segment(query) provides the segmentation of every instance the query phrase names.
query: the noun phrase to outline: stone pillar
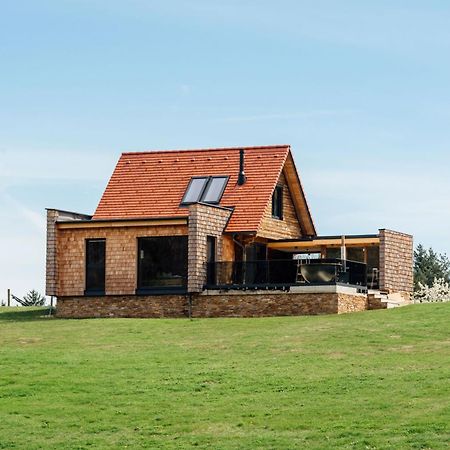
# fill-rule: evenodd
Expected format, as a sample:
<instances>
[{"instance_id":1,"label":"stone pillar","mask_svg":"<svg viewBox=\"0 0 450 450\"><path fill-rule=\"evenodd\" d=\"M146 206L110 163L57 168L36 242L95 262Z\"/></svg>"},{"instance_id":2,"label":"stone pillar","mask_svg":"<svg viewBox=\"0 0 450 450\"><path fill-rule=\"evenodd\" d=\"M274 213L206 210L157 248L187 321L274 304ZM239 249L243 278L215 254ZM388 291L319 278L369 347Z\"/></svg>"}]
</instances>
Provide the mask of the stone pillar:
<instances>
[{"instance_id":1,"label":"stone pillar","mask_svg":"<svg viewBox=\"0 0 450 450\"><path fill-rule=\"evenodd\" d=\"M409 299L413 291L413 237L410 235L390 230L383 229L379 230L380 242L380 290L389 293L400 293L405 299Z\"/></svg>"},{"instance_id":2,"label":"stone pillar","mask_svg":"<svg viewBox=\"0 0 450 450\"><path fill-rule=\"evenodd\" d=\"M232 213L231 209L225 208L218 206L200 203L196 203L189 207L188 240L188 293L194 293L201 292L206 282L207 270L206 272L207 252L207 236L213 236L217 238L217 253L216 258L218 262L222 259L223 243L222 234Z\"/></svg>"}]
</instances>

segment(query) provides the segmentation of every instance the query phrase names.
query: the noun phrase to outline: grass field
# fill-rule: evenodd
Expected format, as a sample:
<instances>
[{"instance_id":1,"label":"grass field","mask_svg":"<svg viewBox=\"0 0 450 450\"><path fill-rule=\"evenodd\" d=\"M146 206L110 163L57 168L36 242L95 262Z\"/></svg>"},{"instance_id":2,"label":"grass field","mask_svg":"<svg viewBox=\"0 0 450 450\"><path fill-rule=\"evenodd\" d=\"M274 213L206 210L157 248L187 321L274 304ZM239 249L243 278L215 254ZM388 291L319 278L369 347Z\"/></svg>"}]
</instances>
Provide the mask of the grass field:
<instances>
[{"instance_id":1,"label":"grass field","mask_svg":"<svg viewBox=\"0 0 450 450\"><path fill-rule=\"evenodd\" d=\"M135 319L59 320L45 317L42 309L0 308L0 448L11 449L165 448L264 449L444 449L450 441L450 304L429 304L384 311L375 311L335 316L246 319L159 320Z\"/></svg>"}]
</instances>

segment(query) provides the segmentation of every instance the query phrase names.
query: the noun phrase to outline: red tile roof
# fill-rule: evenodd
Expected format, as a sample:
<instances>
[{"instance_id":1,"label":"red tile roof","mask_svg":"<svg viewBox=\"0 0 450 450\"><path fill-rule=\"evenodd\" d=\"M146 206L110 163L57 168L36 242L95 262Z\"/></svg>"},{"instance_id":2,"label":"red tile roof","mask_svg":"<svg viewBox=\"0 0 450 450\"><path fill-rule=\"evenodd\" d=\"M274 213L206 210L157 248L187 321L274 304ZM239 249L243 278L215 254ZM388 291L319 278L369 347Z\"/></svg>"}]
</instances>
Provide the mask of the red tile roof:
<instances>
[{"instance_id":1,"label":"red tile roof","mask_svg":"<svg viewBox=\"0 0 450 450\"><path fill-rule=\"evenodd\" d=\"M243 231L257 231L266 208L290 150L288 144L278 146L256 147L245 147L245 172L247 179L243 185L239 186L237 180L239 169L239 152L241 148L224 148L197 150L165 151L156 151L122 154L92 219L107 219L184 216L188 216L188 209L179 205L192 176L203 176L226 175L230 177L219 206L234 207L234 211L228 224L226 231L232 232Z\"/></svg>"}]
</instances>

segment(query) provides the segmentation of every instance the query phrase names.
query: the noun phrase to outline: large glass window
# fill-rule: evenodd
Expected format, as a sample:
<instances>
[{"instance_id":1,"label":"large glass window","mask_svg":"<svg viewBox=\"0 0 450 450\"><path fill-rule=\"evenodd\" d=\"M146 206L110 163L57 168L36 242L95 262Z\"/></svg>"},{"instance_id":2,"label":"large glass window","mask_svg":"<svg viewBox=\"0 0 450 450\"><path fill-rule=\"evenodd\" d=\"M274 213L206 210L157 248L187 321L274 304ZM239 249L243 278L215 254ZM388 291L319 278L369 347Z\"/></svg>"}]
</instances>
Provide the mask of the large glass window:
<instances>
[{"instance_id":1,"label":"large glass window","mask_svg":"<svg viewBox=\"0 0 450 450\"><path fill-rule=\"evenodd\" d=\"M326 258L329 259L341 259L342 254L341 252L341 248L339 247L329 247L327 248L326 249Z\"/></svg>"},{"instance_id":2,"label":"large glass window","mask_svg":"<svg viewBox=\"0 0 450 450\"><path fill-rule=\"evenodd\" d=\"M105 239L88 239L86 242L86 293L91 294L104 294L105 290Z\"/></svg>"},{"instance_id":3,"label":"large glass window","mask_svg":"<svg viewBox=\"0 0 450 450\"><path fill-rule=\"evenodd\" d=\"M352 261L360 262L364 263L365 261L365 251L363 247L347 247L346 252L346 259Z\"/></svg>"},{"instance_id":4,"label":"large glass window","mask_svg":"<svg viewBox=\"0 0 450 450\"><path fill-rule=\"evenodd\" d=\"M144 237L138 239L138 290L185 290L187 283L187 236L170 236L168 237Z\"/></svg>"}]
</instances>

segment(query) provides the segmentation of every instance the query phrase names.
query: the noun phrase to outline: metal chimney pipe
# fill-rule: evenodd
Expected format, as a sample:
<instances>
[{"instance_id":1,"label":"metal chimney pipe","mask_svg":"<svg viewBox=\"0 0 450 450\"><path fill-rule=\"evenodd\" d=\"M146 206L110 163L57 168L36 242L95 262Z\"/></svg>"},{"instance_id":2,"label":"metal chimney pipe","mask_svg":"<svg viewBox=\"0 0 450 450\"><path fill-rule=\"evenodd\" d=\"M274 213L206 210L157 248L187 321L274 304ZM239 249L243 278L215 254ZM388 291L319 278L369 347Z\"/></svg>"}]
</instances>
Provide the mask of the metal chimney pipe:
<instances>
[{"instance_id":1,"label":"metal chimney pipe","mask_svg":"<svg viewBox=\"0 0 450 450\"><path fill-rule=\"evenodd\" d=\"M241 148L240 153L239 169L238 182L237 180L238 185L242 185L245 183L246 179L244 168L244 150L242 149Z\"/></svg>"}]
</instances>

